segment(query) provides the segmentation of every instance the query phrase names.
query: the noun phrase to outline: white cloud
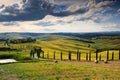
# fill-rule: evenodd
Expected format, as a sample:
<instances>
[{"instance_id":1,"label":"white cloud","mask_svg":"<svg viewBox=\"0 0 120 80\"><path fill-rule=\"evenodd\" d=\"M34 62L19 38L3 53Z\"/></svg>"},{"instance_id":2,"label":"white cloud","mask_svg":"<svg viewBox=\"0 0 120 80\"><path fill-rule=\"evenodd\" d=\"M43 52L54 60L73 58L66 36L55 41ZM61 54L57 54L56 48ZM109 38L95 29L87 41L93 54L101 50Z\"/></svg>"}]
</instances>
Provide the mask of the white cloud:
<instances>
[{"instance_id":1,"label":"white cloud","mask_svg":"<svg viewBox=\"0 0 120 80\"><path fill-rule=\"evenodd\" d=\"M40 22L38 21L30 21L26 22L18 22L19 26L14 25L12 26L11 26L7 27L9 26L4 26L0 25L0 32L91 32L95 31L93 32L101 31L101 29L98 24L93 23L92 21L85 22L81 21L75 21L71 23L67 24L57 24L53 26L45 27L36 25L32 25L33 23Z\"/></svg>"},{"instance_id":2,"label":"white cloud","mask_svg":"<svg viewBox=\"0 0 120 80\"><path fill-rule=\"evenodd\" d=\"M22 0L0 0L0 4L4 4L6 6L10 6L17 3L18 3L19 5Z\"/></svg>"},{"instance_id":3,"label":"white cloud","mask_svg":"<svg viewBox=\"0 0 120 80\"><path fill-rule=\"evenodd\" d=\"M107 23L109 24L102 25L103 30L114 31L119 31L120 29L120 24L118 23Z\"/></svg>"}]
</instances>

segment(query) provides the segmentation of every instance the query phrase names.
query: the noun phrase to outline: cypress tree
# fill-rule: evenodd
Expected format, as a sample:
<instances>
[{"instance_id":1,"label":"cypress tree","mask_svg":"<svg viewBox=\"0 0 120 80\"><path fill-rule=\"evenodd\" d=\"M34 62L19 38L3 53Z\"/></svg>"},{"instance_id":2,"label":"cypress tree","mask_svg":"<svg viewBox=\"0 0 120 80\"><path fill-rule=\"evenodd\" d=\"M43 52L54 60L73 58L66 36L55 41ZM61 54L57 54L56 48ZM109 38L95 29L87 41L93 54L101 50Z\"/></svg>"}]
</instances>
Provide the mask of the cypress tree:
<instances>
[{"instance_id":1,"label":"cypress tree","mask_svg":"<svg viewBox=\"0 0 120 80\"><path fill-rule=\"evenodd\" d=\"M30 52L30 57L32 57L33 53L32 49Z\"/></svg>"},{"instance_id":2,"label":"cypress tree","mask_svg":"<svg viewBox=\"0 0 120 80\"><path fill-rule=\"evenodd\" d=\"M77 53L79 54L79 62L81 59L81 52Z\"/></svg>"},{"instance_id":3,"label":"cypress tree","mask_svg":"<svg viewBox=\"0 0 120 80\"><path fill-rule=\"evenodd\" d=\"M60 56L61 62L62 60L62 52L61 50Z\"/></svg>"},{"instance_id":4,"label":"cypress tree","mask_svg":"<svg viewBox=\"0 0 120 80\"><path fill-rule=\"evenodd\" d=\"M71 62L71 51L69 51L68 57Z\"/></svg>"},{"instance_id":5,"label":"cypress tree","mask_svg":"<svg viewBox=\"0 0 120 80\"><path fill-rule=\"evenodd\" d=\"M109 60L109 51L107 49L107 59L105 60Z\"/></svg>"},{"instance_id":6,"label":"cypress tree","mask_svg":"<svg viewBox=\"0 0 120 80\"><path fill-rule=\"evenodd\" d=\"M47 53L47 57L49 60L49 50Z\"/></svg>"},{"instance_id":7,"label":"cypress tree","mask_svg":"<svg viewBox=\"0 0 120 80\"><path fill-rule=\"evenodd\" d=\"M41 50L40 49L36 49L38 59L39 57L40 59L40 54Z\"/></svg>"},{"instance_id":8,"label":"cypress tree","mask_svg":"<svg viewBox=\"0 0 120 80\"><path fill-rule=\"evenodd\" d=\"M76 53L77 55L77 62L79 59L79 51L78 49Z\"/></svg>"},{"instance_id":9,"label":"cypress tree","mask_svg":"<svg viewBox=\"0 0 120 80\"><path fill-rule=\"evenodd\" d=\"M98 52L99 50L97 48L96 53L96 60L98 60Z\"/></svg>"},{"instance_id":10,"label":"cypress tree","mask_svg":"<svg viewBox=\"0 0 120 80\"><path fill-rule=\"evenodd\" d=\"M89 52L89 61L91 61L91 52Z\"/></svg>"},{"instance_id":11,"label":"cypress tree","mask_svg":"<svg viewBox=\"0 0 120 80\"><path fill-rule=\"evenodd\" d=\"M119 61L120 59L120 49L119 51Z\"/></svg>"},{"instance_id":12,"label":"cypress tree","mask_svg":"<svg viewBox=\"0 0 120 80\"><path fill-rule=\"evenodd\" d=\"M54 50L53 58L55 61L55 54L56 52Z\"/></svg>"},{"instance_id":13,"label":"cypress tree","mask_svg":"<svg viewBox=\"0 0 120 80\"><path fill-rule=\"evenodd\" d=\"M112 60L114 60L114 52L112 52Z\"/></svg>"},{"instance_id":14,"label":"cypress tree","mask_svg":"<svg viewBox=\"0 0 120 80\"><path fill-rule=\"evenodd\" d=\"M86 61L88 61L88 53L86 53Z\"/></svg>"}]
</instances>

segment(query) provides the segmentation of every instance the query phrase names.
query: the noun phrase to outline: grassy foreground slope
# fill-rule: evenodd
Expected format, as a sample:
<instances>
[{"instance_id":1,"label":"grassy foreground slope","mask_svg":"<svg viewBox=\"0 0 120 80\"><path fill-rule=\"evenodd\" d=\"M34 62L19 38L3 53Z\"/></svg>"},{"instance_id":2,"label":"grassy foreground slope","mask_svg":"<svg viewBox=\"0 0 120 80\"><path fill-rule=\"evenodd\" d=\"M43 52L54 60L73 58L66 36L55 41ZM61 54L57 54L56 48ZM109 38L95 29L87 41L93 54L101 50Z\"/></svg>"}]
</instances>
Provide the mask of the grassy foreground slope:
<instances>
[{"instance_id":1,"label":"grassy foreground slope","mask_svg":"<svg viewBox=\"0 0 120 80\"><path fill-rule=\"evenodd\" d=\"M103 64L105 63L101 62L98 64L96 64L92 62L58 62L58 63L43 61L39 61L41 62L22 63L18 63L10 64L0 65L0 79L3 80L119 80L120 78L120 62L118 61L114 62L110 62L107 64Z\"/></svg>"}]
</instances>

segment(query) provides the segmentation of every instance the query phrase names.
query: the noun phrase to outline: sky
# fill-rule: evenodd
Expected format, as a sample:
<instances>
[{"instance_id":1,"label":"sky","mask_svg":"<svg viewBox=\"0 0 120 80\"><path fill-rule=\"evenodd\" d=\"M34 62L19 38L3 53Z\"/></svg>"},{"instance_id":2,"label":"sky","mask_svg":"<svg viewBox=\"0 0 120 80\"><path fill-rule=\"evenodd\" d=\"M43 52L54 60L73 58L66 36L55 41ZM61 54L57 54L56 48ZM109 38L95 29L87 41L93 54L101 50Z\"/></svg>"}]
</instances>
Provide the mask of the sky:
<instances>
[{"instance_id":1,"label":"sky","mask_svg":"<svg viewBox=\"0 0 120 80\"><path fill-rule=\"evenodd\" d=\"M45 33L64 32L97 32L116 31L120 31L120 0L0 0L0 32L26 32Z\"/></svg>"}]
</instances>

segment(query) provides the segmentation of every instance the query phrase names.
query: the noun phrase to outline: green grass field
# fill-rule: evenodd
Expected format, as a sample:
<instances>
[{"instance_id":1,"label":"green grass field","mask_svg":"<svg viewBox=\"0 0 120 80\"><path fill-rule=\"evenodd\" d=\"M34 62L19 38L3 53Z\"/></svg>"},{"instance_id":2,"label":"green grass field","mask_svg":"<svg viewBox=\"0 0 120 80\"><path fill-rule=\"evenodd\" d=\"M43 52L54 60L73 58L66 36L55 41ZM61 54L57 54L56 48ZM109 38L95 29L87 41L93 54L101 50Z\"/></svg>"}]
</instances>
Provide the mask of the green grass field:
<instances>
[{"instance_id":1,"label":"green grass field","mask_svg":"<svg viewBox=\"0 0 120 80\"><path fill-rule=\"evenodd\" d=\"M97 64L96 64L93 62L77 62L71 61L73 62L65 61L61 62L61 61L57 63L45 61L41 61L37 62L21 63L8 64L0 65L0 80L120 80L120 65L120 61L110 62L107 64L101 62Z\"/></svg>"},{"instance_id":2,"label":"green grass field","mask_svg":"<svg viewBox=\"0 0 120 80\"><path fill-rule=\"evenodd\" d=\"M97 64L96 65L93 61L97 58L94 57L96 56L95 53L96 48L101 49L107 48L106 49L120 48L120 40L118 39L110 40L112 39L97 39L87 40L79 38L64 36L48 35L44 35L46 36L43 36L34 43L26 43L14 44L10 44L10 47L13 49L18 49L15 51L0 51L0 56L6 57L4 56L8 55L12 55L11 59L12 58L14 58L18 60L19 61L18 63L8 64L0 64L0 80L120 80L120 65L119 56L118 58L119 51L117 50L109 50L109 60L113 59L112 58L112 54L114 51L114 60L116 61L110 61L108 62L110 63L106 64L102 61L101 61ZM48 57L47 54L49 53L49 59L48 59L44 61L31 59L30 56L30 51L33 46L37 46L42 47L42 48L45 52L44 55L46 59ZM102 59L100 60L106 60L107 51L102 51L104 52L99 52L98 55L99 57L101 54ZM86 53L90 53L91 51L92 62L86 61ZM77 54L76 56L76 53L78 49L80 53L81 51L81 61L76 61ZM71 51L72 53L72 61L69 61L68 58L68 52ZM53 59L54 52L55 52L57 61L58 59L58 63L55 63ZM0 42L0 48L6 47L4 45L4 42ZM63 61L60 60L60 55L61 51L63 54Z\"/></svg>"}]
</instances>

